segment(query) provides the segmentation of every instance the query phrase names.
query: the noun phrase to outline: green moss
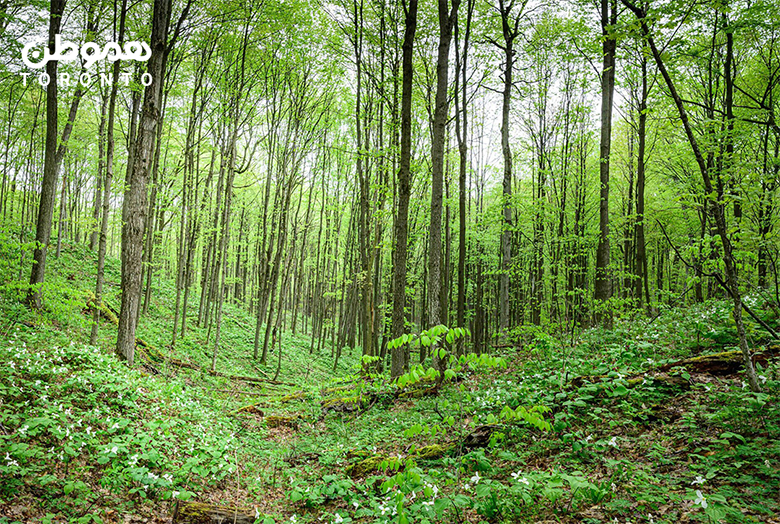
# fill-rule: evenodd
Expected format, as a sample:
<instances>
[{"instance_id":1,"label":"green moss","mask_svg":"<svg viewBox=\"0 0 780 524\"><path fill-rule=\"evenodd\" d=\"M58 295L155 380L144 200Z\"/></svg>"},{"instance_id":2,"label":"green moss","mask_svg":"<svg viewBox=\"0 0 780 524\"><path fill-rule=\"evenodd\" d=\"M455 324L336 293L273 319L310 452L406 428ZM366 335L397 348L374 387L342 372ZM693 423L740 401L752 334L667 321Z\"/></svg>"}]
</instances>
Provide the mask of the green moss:
<instances>
[{"instance_id":1,"label":"green moss","mask_svg":"<svg viewBox=\"0 0 780 524\"><path fill-rule=\"evenodd\" d=\"M336 406L341 405L352 405L357 406L359 402L357 396L350 397L346 397L338 398L326 399L321 402L321 406L323 410L333 410Z\"/></svg>"},{"instance_id":2,"label":"green moss","mask_svg":"<svg viewBox=\"0 0 780 524\"><path fill-rule=\"evenodd\" d=\"M355 386L356 385L350 384L347 385L339 386L338 387L326 388L321 391L322 396L329 395L335 393L354 390Z\"/></svg>"},{"instance_id":3,"label":"green moss","mask_svg":"<svg viewBox=\"0 0 780 524\"><path fill-rule=\"evenodd\" d=\"M305 398L306 392L300 391L295 393L283 396L276 400L277 402L281 403L285 403L297 400L301 400Z\"/></svg>"},{"instance_id":4,"label":"green moss","mask_svg":"<svg viewBox=\"0 0 780 524\"><path fill-rule=\"evenodd\" d=\"M438 389L436 385L430 387L424 388L420 388L402 392L398 396L398 398L403 399L421 398L427 396L434 396L438 393Z\"/></svg>"},{"instance_id":5,"label":"green moss","mask_svg":"<svg viewBox=\"0 0 780 524\"><path fill-rule=\"evenodd\" d=\"M362 477L380 468L380 466L383 462L392 460L385 456L377 455L363 460L355 464L348 466L344 472L354 478L358 477Z\"/></svg>"},{"instance_id":6,"label":"green moss","mask_svg":"<svg viewBox=\"0 0 780 524\"><path fill-rule=\"evenodd\" d=\"M302 418L298 415L288 416L271 415L271 416L264 417L268 428L287 427L291 428L296 429L298 428L299 420Z\"/></svg>"},{"instance_id":7,"label":"green moss","mask_svg":"<svg viewBox=\"0 0 780 524\"><path fill-rule=\"evenodd\" d=\"M91 294L86 300L86 304L85 313L90 312L97 308L101 317L107 320L115 326L118 326L118 319L115 313L101 300L98 305L94 294Z\"/></svg>"},{"instance_id":8,"label":"green moss","mask_svg":"<svg viewBox=\"0 0 780 524\"><path fill-rule=\"evenodd\" d=\"M425 446L414 452L414 457L425 460L433 460L441 458L447 454L453 449L454 445L448 445L444 446L435 444L433 445Z\"/></svg>"}]
</instances>

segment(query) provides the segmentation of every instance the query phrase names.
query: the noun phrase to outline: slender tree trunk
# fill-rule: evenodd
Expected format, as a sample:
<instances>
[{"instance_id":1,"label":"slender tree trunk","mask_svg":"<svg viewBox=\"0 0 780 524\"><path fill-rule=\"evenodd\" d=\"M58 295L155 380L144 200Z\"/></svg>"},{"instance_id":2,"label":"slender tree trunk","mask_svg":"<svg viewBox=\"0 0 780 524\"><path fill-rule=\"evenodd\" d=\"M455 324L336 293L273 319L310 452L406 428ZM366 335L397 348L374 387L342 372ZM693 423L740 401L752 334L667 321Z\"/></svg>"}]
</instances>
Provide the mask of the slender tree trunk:
<instances>
[{"instance_id":1,"label":"slender tree trunk","mask_svg":"<svg viewBox=\"0 0 780 524\"><path fill-rule=\"evenodd\" d=\"M47 117L43 179L40 198L36 231L36 243L33 255L33 262L26 301L29 306L35 309L40 309L42 305L42 289L44 281L48 244L50 239L58 172L58 164L56 160L58 129L57 80L57 61L51 59L46 65L46 72L50 80L46 88L46 111ZM51 0L48 39L48 50L53 56L55 35L60 33L61 18L66 4L65 0Z\"/></svg>"},{"instance_id":2,"label":"slender tree trunk","mask_svg":"<svg viewBox=\"0 0 780 524\"><path fill-rule=\"evenodd\" d=\"M467 14L463 48L462 54L459 55L457 76L460 80L460 93L455 92L456 110L456 131L459 153L459 182L458 205L459 212L458 233L458 289L456 323L458 327L465 327L466 277L466 260L467 256L466 245L466 208L468 153L467 143L468 137L468 123L467 62L469 46L471 23L475 0L467 0ZM457 350L458 356L464 353L464 337L458 340ZM455 32L456 46L458 38L458 25L456 19Z\"/></svg>"},{"instance_id":3,"label":"slender tree trunk","mask_svg":"<svg viewBox=\"0 0 780 524\"><path fill-rule=\"evenodd\" d=\"M391 338L396 339L404 334L407 275L408 223L409 202L411 191L411 176L410 172L411 156L411 111L413 80L413 46L417 23L418 0L409 0L408 7L404 2L405 14L405 29L402 50L401 136L400 158L397 180L397 207L395 221L395 244L393 254L393 305ZM402 346L394 347L391 353L391 378L397 378L409 364L405 361L405 351Z\"/></svg>"},{"instance_id":4,"label":"slender tree trunk","mask_svg":"<svg viewBox=\"0 0 780 524\"><path fill-rule=\"evenodd\" d=\"M499 330L505 334L509 328L510 320L509 288L512 254L511 248L512 234L512 209L511 205L512 185L512 154L509 142L509 122L513 81L514 51L513 46L515 38L519 35L519 26L520 14L512 20L512 12L514 5L514 1L499 0L499 12L501 19L503 42L503 46L499 46L503 53L503 73L501 143L503 162L502 197L502 209L503 221L501 235L498 305L499 309Z\"/></svg>"},{"instance_id":5,"label":"slender tree trunk","mask_svg":"<svg viewBox=\"0 0 780 524\"><path fill-rule=\"evenodd\" d=\"M708 202L707 207L714 220L718 235L720 237L725 277L724 287L730 295L733 302L732 314L736 325L740 347L743 357L749 383L752 391L757 392L761 391L746 339L746 331L742 316L742 296L739 288L738 269L733 253L733 248L727 225L726 218L723 185L720 174L716 171L716 185L714 185L710 170L695 135L682 99L679 94L652 36L646 18L646 13L626 0L622 2L634 12L640 22L643 33L652 52L655 62L665 81L676 107L687 138L699 168ZM727 83L732 76L727 66L726 71ZM709 199L709 195L715 196L714 200Z\"/></svg>"},{"instance_id":6,"label":"slender tree trunk","mask_svg":"<svg viewBox=\"0 0 780 524\"><path fill-rule=\"evenodd\" d=\"M649 306L650 301L645 234L645 189L646 167L646 136L648 87L647 60L643 52L641 58L641 79L642 85L638 109L639 113L638 130L638 149L636 195L636 227L635 231L636 239L635 271L636 277L636 287L635 294L641 307L643 303Z\"/></svg>"},{"instance_id":7,"label":"slender tree trunk","mask_svg":"<svg viewBox=\"0 0 780 524\"><path fill-rule=\"evenodd\" d=\"M601 0L601 23L603 42L602 46L603 58L601 81L601 127L600 150L599 237L596 258L596 272L594 298L596 302L596 310L597 322L610 328L612 321L612 316L608 309L607 301L612 297L612 281L609 273L610 257L609 218L610 160L613 101L615 78L615 63L616 41L614 27L617 21L617 0Z\"/></svg>"},{"instance_id":8,"label":"slender tree trunk","mask_svg":"<svg viewBox=\"0 0 780 524\"><path fill-rule=\"evenodd\" d=\"M109 97L102 91L101 96L102 100L100 122L98 136L98 172L95 181L95 189L93 201L94 204L90 237L89 242L89 249L94 250L98 245L101 226L103 187L103 183L105 159L106 120Z\"/></svg>"}]
</instances>

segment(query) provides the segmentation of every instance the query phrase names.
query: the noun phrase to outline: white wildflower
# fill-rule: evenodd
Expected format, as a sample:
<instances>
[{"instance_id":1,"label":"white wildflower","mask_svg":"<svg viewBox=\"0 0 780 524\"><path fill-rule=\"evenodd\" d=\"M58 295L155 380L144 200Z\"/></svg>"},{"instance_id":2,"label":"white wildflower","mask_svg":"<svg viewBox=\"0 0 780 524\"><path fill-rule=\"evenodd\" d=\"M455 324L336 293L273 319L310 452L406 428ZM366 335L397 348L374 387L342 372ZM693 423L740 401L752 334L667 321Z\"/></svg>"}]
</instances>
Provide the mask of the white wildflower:
<instances>
[{"instance_id":1,"label":"white wildflower","mask_svg":"<svg viewBox=\"0 0 780 524\"><path fill-rule=\"evenodd\" d=\"M695 480L691 482L692 485L699 484L703 484L705 483L705 479L700 475L698 476L697 476Z\"/></svg>"},{"instance_id":2,"label":"white wildflower","mask_svg":"<svg viewBox=\"0 0 780 524\"><path fill-rule=\"evenodd\" d=\"M703 509L707 508L708 504L705 498L700 490L696 490L696 499L694 500L694 504L697 505L701 505Z\"/></svg>"}]
</instances>

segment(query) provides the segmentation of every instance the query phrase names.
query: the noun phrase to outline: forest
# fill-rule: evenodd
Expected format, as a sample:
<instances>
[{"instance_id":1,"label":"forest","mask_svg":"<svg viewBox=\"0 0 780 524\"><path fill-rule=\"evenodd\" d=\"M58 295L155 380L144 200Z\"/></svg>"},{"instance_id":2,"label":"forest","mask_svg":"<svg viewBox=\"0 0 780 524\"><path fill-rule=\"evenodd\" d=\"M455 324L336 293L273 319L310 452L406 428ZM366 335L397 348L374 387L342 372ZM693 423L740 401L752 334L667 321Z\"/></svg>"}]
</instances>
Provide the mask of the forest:
<instances>
[{"instance_id":1,"label":"forest","mask_svg":"<svg viewBox=\"0 0 780 524\"><path fill-rule=\"evenodd\" d=\"M0 523L262 523L780 523L780 123L780 5L770 0L214 0L0 0Z\"/></svg>"}]
</instances>

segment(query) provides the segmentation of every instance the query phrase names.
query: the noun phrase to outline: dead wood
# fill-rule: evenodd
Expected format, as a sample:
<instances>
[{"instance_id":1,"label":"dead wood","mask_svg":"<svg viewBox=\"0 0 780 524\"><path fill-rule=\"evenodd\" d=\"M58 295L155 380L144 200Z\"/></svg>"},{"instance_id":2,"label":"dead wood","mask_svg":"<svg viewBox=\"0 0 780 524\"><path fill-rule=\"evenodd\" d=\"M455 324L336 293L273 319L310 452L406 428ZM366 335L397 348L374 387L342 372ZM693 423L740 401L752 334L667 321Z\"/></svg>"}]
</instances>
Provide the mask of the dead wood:
<instances>
[{"instance_id":1,"label":"dead wood","mask_svg":"<svg viewBox=\"0 0 780 524\"><path fill-rule=\"evenodd\" d=\"M175 508L173 518L173 524L254 524L257 520L256 515L256 511L249 509L241 509L233 507L221 507L203 503L193 502L178 502Z\"/></svg>"}]
</instances>

